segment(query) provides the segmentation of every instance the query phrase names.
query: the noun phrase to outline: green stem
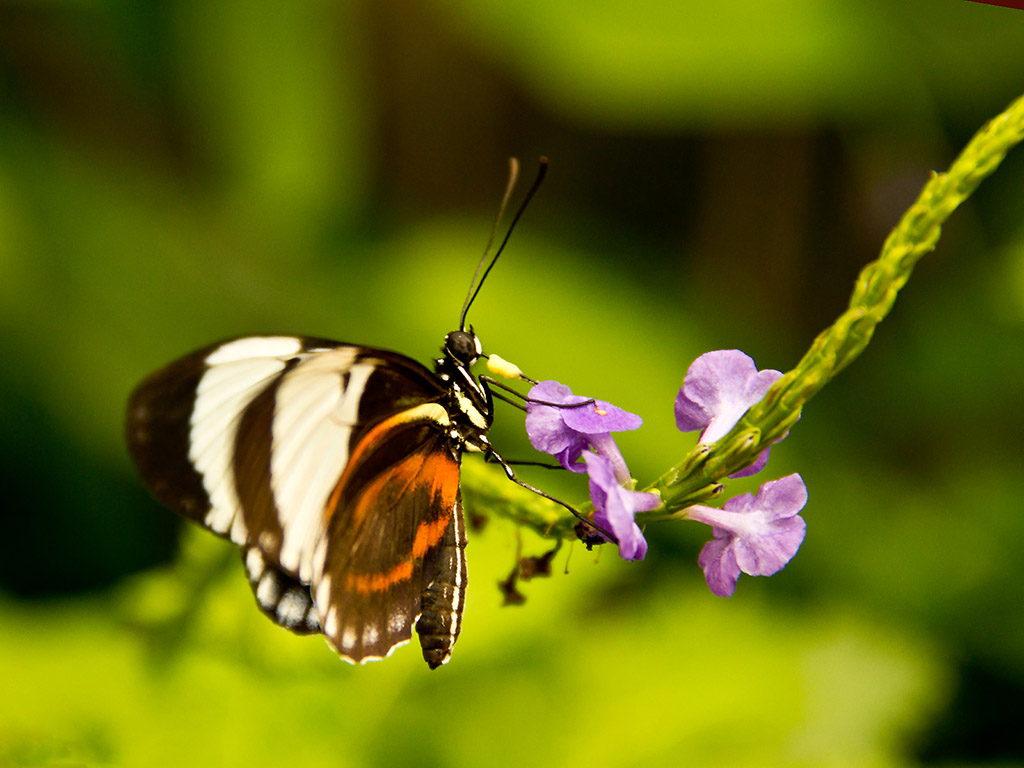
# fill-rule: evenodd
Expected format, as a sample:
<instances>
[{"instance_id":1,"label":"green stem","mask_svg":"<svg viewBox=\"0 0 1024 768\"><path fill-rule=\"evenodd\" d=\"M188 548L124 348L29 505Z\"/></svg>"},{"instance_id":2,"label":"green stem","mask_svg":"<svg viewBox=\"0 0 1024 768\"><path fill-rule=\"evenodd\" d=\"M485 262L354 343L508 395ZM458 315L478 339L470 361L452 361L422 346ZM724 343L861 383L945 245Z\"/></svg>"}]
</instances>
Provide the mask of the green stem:
<instances>
[{"instance_id":1,"label":"green stem","mask_svg":"<svg viewBox=\"0 0 1024 768\"><path fill-rule=\"evenodd\" d=\"M644 490L660 493L665 505L652 512L637 515L644 522L676 518L685 507L711 500L723 490L718 482L752 463L761 452L788 432L799 419L803 406L866 348L878 323L888 314L919 259L935 248L941 233L941 225L987 176L994 172L1009 150L1024 139L1024 95L986 125L975 135L945 173L935 173L886 239L878 259L862 268L847 308L834 324L820 333L797 365L772 386L762 401L752 407L728 434L712 445L698 444L681 461ZM547 536L569 536L576 521L565 510L539 497L516 493L507 481L501 489L472 469L464 487L472 508L491 510Z\"/></svg>"},{"instance_id":2,"label":"green stem","mask_svg":"<svg viewBox=\"0 0 1024 768\"><path fill-rule=\"evenodd\" d=\"M751 408L729 434L710 447L698 445L684 460L645 490L659 491L669 512L697 503L718 487L717 482L750 464L763 450L786 433L798 421L803 406L866 348L876 327L892 308L898 294L920 258L935 248L941 233L941 225L987 176L994 172L1008 151L1024 138L1024 97L1020 97L976 134L946 172L934 174L886 240L878 259L864 267L858 278L847 310L828 328L821 332L798 364L773 385L763 400Z\"/></svg>"}]
</instances>

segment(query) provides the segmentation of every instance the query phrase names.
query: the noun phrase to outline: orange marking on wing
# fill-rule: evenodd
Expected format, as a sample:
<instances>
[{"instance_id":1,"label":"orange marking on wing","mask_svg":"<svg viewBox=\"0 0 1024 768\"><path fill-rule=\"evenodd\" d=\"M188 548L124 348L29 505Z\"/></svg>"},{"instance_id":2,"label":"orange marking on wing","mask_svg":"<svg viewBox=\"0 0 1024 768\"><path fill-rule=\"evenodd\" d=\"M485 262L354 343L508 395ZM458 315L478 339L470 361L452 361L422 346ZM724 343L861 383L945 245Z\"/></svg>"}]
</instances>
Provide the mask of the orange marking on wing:
<instances>
[{"instance_id":1,"label":"orange marking on wing","mask_svg":"<svg viewBox=\"0 0 1024 768\"><path fill-rule=\"evenodd\" d=\"M410 492L418 477L422 476L427 457L422 452L416 452L401 462L390 467L371 482L363 491L352 513L352 525L359 525L377 509L379 501L386 489L390 489L388 495L393 498Z\"/></svg>"},{"instance_id":2,"label":"orange marking on wing","mask_svg":"<svg viewBox=\"0 0 1024 768\"><path fill-rule=\"evenodd\" d=\"M398 413L378 423L361 439L353 452L349 457L344 470L329 497L324 511L326 524L337 509L342 491L352 473L388 431L402 424L431 421L437 422L437 411L444 415L443 409L435 403L424 404ZM360 521L360 510L356 508L354 522ZM415 477L416 472L409 472L410 479ZM408 463L403 461L398 468ZM377 486L376 482L367 491ZM366 495L375 496L374 492Z\"/></svg>"},{"instance_id":3,"label":"orange marking on wing","mask_svg":"<svg viewBox=\"0 0 1024 768\"><path fill-rule=\"evenodd\" d=\"M346 587L364 594L384 591L393 585L412 577L415 562L422 559L428 551L443 539L453 512L459 483L459 470L457 462L446 452L420 453L411 456L379 477L366 489L353 513L354 520L358 520L372 513L383 488L392 483L401 483L405 493L415 492L414 486L417 482L429 485L431 505L439 505L442 514L437 518L420 522L413 538L411 555L386 572L377 574L370 573L350 574L346 580Z\"/></svg>"},{"instance_id":4,"label":"orange marking on wing","mask_svg":"<svg viewBox=\"0 0 1024 768\"><path fill-rule=\"evenodd\" d=\"M401 462L390 467L366 486L352 512L352 524L358 525L374 513L382 496L393 498L416 492L417 485L427 485L430 490L430 504L440 504L442 509L449 511L453 508L459 481L459 466L447 452L430 452L420 451L411 455Z\"/></svg>"},{"instance_id":5,"label":"orange marking on wing","mask_svg":"<svg viewBox=\"0 0 1024 768\"><path fill-rule=\"evenodd\" d=\"M450 515L446 515L435 520L420 523L414 538L412 556L404 560L385 574L350 574L345 582L347 587L364 594L384 591L394 584L407 580L412 577L414 560L422 559L429 549L438 543L443 537L450 519Z\"/></svg>"},{"instance_id":6,"label":"orange marking on wing","mask_svg":"<svg viewBox=\"0 0 1024 768\"><path fill-rule=\"evenodd\" d=\"M438 543L444 535L446 529L451 515L446 515L433 521L428 521L421 523L418 527L413 544L413 557L418 559L423 557L429 549Z\"/></svg>"},{"instance_id":7,"label":"orange marking on wing","mask_svg":"<svg viewBox=\"0 0 1024 768\"><path fill-rule=\"evenodd\" d=\"M329 498L325 508L325 517L324 524L326 525L330 520L337 508L346 477L346 473L344 470L341 476L335 486Z\"/></svg>"},{"instance_id":8,"label":"orange marking on wing","mask_svg":"<svg viewBox=\"0 0 1024 768\"><path fill-rule=\"evenodd\" d=\"M346 580L346 587L364 594L384 591L394 584L411 578L413 570L412 559L407 559L396 566L386 573L382 574L350 574Z\"/></svg>"},{"instance_id":9,"label":"orange marking on wing","mask_svg":"<svg viewBox=\"0 0 1024 768\"><path fill-rule=\"evenodd\" d=\"M432 498L440 497L440 504L447 512L453 509L458 491L460 475L458 462L447 452L438 452L429 456L424 469L432 480Z\"/></svg>"}]
</instances>

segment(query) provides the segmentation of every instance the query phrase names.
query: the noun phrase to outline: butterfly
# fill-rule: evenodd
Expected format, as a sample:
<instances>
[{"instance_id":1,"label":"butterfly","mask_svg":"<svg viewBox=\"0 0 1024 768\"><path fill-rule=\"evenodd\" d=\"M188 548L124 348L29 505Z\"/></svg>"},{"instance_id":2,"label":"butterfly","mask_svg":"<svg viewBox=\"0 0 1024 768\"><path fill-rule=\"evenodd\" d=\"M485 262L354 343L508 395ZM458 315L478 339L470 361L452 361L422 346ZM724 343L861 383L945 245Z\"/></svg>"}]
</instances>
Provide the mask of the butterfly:
<instances>
[{"instance_id":1,"label":"butterfly","mask_svg":"<svg viewBox=\"0 0 1024 768\"><path fill-rule=\"evenodd\" d=\"M355 664L385 658L417 632L425 661L432 669L448 662L461 629L467 582L465 524L460 491L460 462L464 452L478 452L501 464L510 478L523 485L486 438L493 419L491 377L474 375L471 369L480 357L488 357L491 370L515 378L519 369L483 352L480 340L465 320L469 308L507 240L508 234L485 272L478 266L456 330L446 334L442 354L431 369L397 352L306 336L249 336L219 342L179 359L146 378L130 395L125 430L130 452L146 486L157 500L238 546L259 609L277 624L299 634L322 633L340 657ZM527 196L528 201L540 183L546 163ZM514 183L515 165L503 207Z\"/></svg>"}]
</instances>

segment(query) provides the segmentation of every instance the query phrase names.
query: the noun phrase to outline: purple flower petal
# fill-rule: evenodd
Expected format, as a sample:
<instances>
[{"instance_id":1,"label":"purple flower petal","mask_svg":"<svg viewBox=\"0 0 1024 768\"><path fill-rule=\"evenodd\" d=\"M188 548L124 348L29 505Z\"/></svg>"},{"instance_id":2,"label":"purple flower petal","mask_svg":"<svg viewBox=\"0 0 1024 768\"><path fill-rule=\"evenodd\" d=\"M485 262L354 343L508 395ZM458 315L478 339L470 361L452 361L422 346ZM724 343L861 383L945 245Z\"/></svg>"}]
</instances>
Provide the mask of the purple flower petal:
<instances>
[{"instance_id":1,"label":"purple flower petal","mask_svg":"<svg viewBox=\"0 0 1024 768\"><path fill-rule=\"evenodd\" d=\"M614 534L618 544L620 556L627 560L642 560L647 552L647 544L642 532L635 521L635 512L655 509L661 502L657 494L632 491L619 484L611 461L608 457L587 451L582 455L589 475L591 499L595 507L594 519L597 524Z\"/></svg>"},{"instance_id":2,"label":"purple flower petal","mask_svg":"<svg viewBox=\"0 0 1024 768\"><path fill-rule=\"evenodd\" d=\"M528 394L528 398L557 404L582 402L587 399L573 394L570 387L554 380L546 380L536 384Z\"/></svg>"},{"instance_id":3,"label":"purple flower petal","mask_svg":"<svg viewBox=\"0 0 1024 768\"><path fill-rule=\"evenodd\" d=\"M593 435L590 440L590 446L596 453L605 457L609 460L613 468L616 481L622 486L626 486L631 482L632 477L621 452L611 434Z\"/></svg>"},{"instance_id":4,"label":"purple flower petal","mask_svg":"<svg viewBox=\"0 0 1024 768\"><path fill-rule=\"evenodd\" d=\"M640 417L601 400L596 400L584 406L560 409L562 417L567 426L577 431L587 434L604 434L612 432L637 430L643 423ZM585 397L577 401L586 401Z\"/></svg>"},{"instance_id":5,"label":"purple flower petal","mask_svg":"<svg viewBox=\"0 0 1024 768\"><path fill-rule=\"evenodd\" d=\"M697 505L686 510L686 518L712 525L715 540L705 545L698 560L710 588L717 596L733 595L740 572L756 576L773 574L782 569L797 552L805 536L806 523L798 513L807 502L807 488L798 473L763 484L756 495L747 494L731 499L720 509Z\"/></svg>"},{"instance_id":6,"label":"purple flower petal","mask_svg":"<svg viewBox=\"0 0 1024 768\"><path fill-rule=\"evenodd\" d=\"M556 456L565 468L577 471L586 471L581 465L578 470L573 466L589 443L586 436L567 426L563 418L563 409L530 401L531 399L555 403L569 403L584 402L586 398L573 396L570 388L555 381L545 381L534 386L528 394L526 424L526 429L531 443L536 450Z\"/></svg>"},{"instance_id":7,"label":"purple flower petal","mask_svg":"<svg viewBox=\"0 0 1024 768\"><path fill-rule=\"evenodd\" d=\"M702 354L689 368L675 402L676 425L683 431L703 430L699 440L704 443L715 442L728 433L751 406L761 400L772 384L782 376L781 372L768 369L759 372L753 360L740 350L720 350Z\"/></svg>"},{"instance_id":8,"label":"purple flower petal","mask_svg":"<svg viewBox=\"0 0 1024 768\"><path fill-rule=\"evenodd\" d=\"M781 372L769 369L758 371L752 359L739 350L718 350L701 355L689 368L675 402L676 425L683 431L703 430L698 442L705 443L716 442L732 430L747 410L762 399L772 384L782 376ZM753 475L764 468L770 453L765 449L753 464L729 476L735 478Z\"/></svg>"},{"instance_id":9,"label":"purple flower petal","mask_svg":"<svg viewBox=\"0 0 1024 768\"><path fill-rule=\"evenodd\" d=\"M770 446L760 453L755 462L747 467L728 476L731 478L739 478L751 476L761 471L767 463L770 455Z\"/></svg>"},{"instance_id":10,"label":"purple flower petal","mask_svg":"<svg viewBox=\"0 0 1024 768\"><path fill-rule=\"evenodd\" d=\"M713 594L723 597L731 596L734 592L741 571L734 554L727 541L722 539L715 539L706 544L701 551L698 558L698 564L704 571L706 581Z\"/></svg>"},{"instance_id":11,"label":"purple flower petal","mask_svg":"<svg viewBox=\"0 0 1024 768\"><path fill-rule=\"evenodd\" d=\"M528 392L526 427L531 444L538 450L555 456L564 468L578 472L586 471L586 467L578 462L581 456L589 446L609 456L615 461L618 472L628 478L628 470L610 435L611 432L636 429L643 423L641 418L606 402L573 395L570 388L556 381L548 380L537 384Z\"/></svg>"}]
</instances>

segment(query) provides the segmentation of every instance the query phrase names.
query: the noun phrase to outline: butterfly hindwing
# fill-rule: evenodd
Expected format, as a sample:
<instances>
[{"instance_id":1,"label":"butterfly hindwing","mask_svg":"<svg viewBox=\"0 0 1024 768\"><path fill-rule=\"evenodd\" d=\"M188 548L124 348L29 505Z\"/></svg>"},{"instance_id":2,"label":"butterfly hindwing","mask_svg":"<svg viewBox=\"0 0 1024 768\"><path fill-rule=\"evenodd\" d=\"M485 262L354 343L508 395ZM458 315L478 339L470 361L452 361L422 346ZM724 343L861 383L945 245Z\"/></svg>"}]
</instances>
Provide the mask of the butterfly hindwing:
<instances>
[{"instance_id":1,"label":"butterfly hindwing","mask_svg":"<svg viewBox=\"0 0 1024 768\"><path fill-rule=\"evenodd\" d=\"M438 404L428 402L393 415L367 432L356 446L327 508L327 532L317 553L313 592L319 620L330 643L344 658L359 662L388 656L394 648L409 641L414 625L419 629L425 658L432 668L447 661L460 628L466 577L464 549L466 543L459 492L459 453L450 448L446 435L448 415Z\"/></svg>"}]
</instances>

